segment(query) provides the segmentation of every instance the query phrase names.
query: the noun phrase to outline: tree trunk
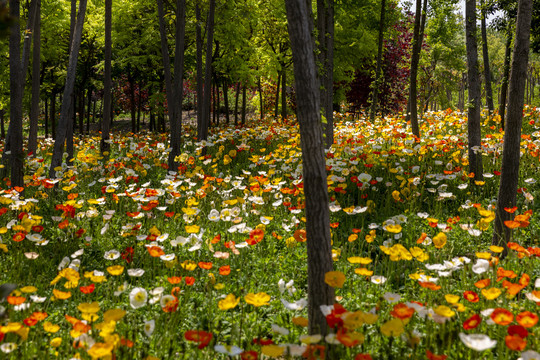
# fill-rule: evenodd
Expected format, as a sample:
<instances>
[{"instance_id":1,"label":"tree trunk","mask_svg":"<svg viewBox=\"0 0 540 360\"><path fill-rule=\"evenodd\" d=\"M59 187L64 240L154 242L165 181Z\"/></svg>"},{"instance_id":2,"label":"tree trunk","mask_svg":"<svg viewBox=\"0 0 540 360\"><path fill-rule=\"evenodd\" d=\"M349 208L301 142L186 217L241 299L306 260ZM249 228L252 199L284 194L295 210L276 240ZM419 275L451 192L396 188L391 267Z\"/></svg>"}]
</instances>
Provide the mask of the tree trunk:
<instances>
[{"instance_id":1,"label":"tree trunk","mask_svg":"<svg viewBox=\"0 0 540 360\"><path fill-rule=\"evenodd\" d=\"M208 130L210 119L211 82L212 66L212 50L213 44L214 22L215 0L210 0L209 9L207 28L207 42L205 71L204 90L203 97L202 122L199 134L198 141L207 140L208 136Z\"/></svg>"},{"instance_id":2,"label":"tree trunk","mask_svg":"<svg viewBox=\"0 0 540 360\"><path fill-rule=\"evenodd\" d=\"M51 122L51 134L53 139L56 139L56 90L57 89L53 88L51 96L50 120Z\"/></svg>"},{"instance_id":3,"label":"tree trunk","mask_svg":"<svg viewBox=\"0 0 540 360\"><path fill-rule=\"evenodd\" d=\"M416 10L413 34L413 41L411 62L410 71L410 82L408 106L407 118L411 123L413 133L416 137L420 137L417 112L417 78L421 45L420 32L422 9L422 5L420 1L416 1Z\"/></svg>"},{"instance_id":4,"label":"tree trunk","mask_svg":"<svg viewBox=\"0 0 540 360\"><path fill-rule=\"evenodd\" d=\"M237 85L235 100L235 111L234 115L235 121L235 125L239 124L238 123L238 107L240 92L240 82L238 82Z\"/></svg>"},{"instance_id":5,"label":"tree trunk","mask_svg":"<svg viewBox=\"0 0 540 360\"><path fill-rule=\"evenodd\" d=\"M317 0L317 20L319 51L319 66L321 67L320 80L320 103L324 111L325 120L323 124L326 148L329 148L333 143L333 68L334 28L334 0Z\"/></svg>"},{"instance_id":6,"label":"tree trunk","mask_svg":"<svg viewBox=\"0 0 540 360\"><path fill-rule=\"evenodd\" d=\"M383 45L384 37L384 24L385 10L386 0L381 0L381 9L379 25L378 42L377 64L376 67L375 78L373 90L370 117L370 121L374 122L378 104L378 91L380 84L380 76L382 60Z\"/></svg>"},{"instance_id":7,"label":"tree trunk","mask_svg":"<svg viewBox=\"0 0 540 360\"><path fill-rule=\"evenodd\" d=\"M507 124L504 136L502 166L495 221L494 225L493 244L506 247L512 236L512 229L504 225L504 221L513 220L514 215L503 209L516 206L516 197L519 175L521 130L524 102L524 90L527 73L530 41L531 21L533 6L533 0L519 0L516 29L516 40L514 46L514 54L511 73L509 95Z\"/></svg>"},{"instance_id":8,"label":"tree trunk","mask_svg":"<svg viewBox=\"0 0 540 360\"><path fill-rule=\"evenodd\" d=\"M202 51L203 45L201 25L201 19L200 8L197 2L195 6L196 14L196 45L197 73L196 77L197 89L197 125L198 132L202 125L203 88L202 61Z\"/></svg>"},{"instance_id":9,"label":"tree trunk","mask_svg":"<svg viewBox=\"0 0 540 360\"><path fill-rule=\"evenodd\" d=\"M41 0L34 0L36 3L36 12L34 20L33 45L32 83L32 96L30 114L30 126L28 140L28 153L36 154L37 146L37 137L39 122L40 80L40 72L41 66L40 59L41 37Z\"/></svg>"},{"instance_id":10,"label":"tree trunk","mask_svg":"<svg viewBox=\"0 0 540 360\"><path fill-rule=\"evenodd\" d=\"M55 168L59 167L62 163L62 158L64 145L70 124L72 125L72 120L70 116L72 112L73 103L71 101L74 89L77 63L81 43L84 20L86 10L87 0L80 0L79 6L79 10L74 30L74 34L70 53L62 104L60 117L49 173L49 178L56 178L56 172Z\"/></svg>"},{"instance_id":11,"label":"tree trunk","mask_svg":"<svg viewBox=\"0 0 540 360\"><path fill-rule=\"evenodd\" d=\"M24 186L23 174L24 160L22 145L23 147L22 128L22 108L24 76L22 69L20 57L20 27L18 21L14 21L10 27L9 48L10 82L10 125L8 130L8 134L10 142L10 149L11 153L9 157L11 169L11 187L17 186L22 187ZM15 19L20 19L20 4L19 0L9 0L9 7L10 16ZM6 153L6 148L3 152Z\"/></svg>"},{"instance_id":12,"label":"tree trunk","mask_svg":"<svg viewBox=\"0 0 540 360\"><path fill-rule=\"evenodd\" d=\"M241 123L243 125L245 125L246 119L247 91L247 85L245 82L242 91L242 104Z\"/></svg>"},{"instance_id":13,"label":"tree trunk","mask_svg":"<svg viewBox=\"0 0 540 360\"><path fill-rule=\"evenodd\" d=\"M79 101L79 132L82 137L84 134L84 127L85 107L85 101L84 92L85 94L84 88L80 90Z\"/></svg>"},{"instance_id":14,"label":"tree trunk","mask_svg":"<svg viewBox=\"0 0 540 360\"><path fill-rule=\"evenodd\" d=\"M139 89L137 101L137 119L136 132L138 133L140 130L141 121L142 105L142 85L139 81L138 87L139 85Z\"/></svg>"},{"instance_id":15,"label":"tree trunk","mask_svg":"<svg viewBox=\"0 0 540 360\"><path fill-rule=\"evenodd\" d=\"M217 75L215 77L215 91L217 103L216 102L217 112L216 120L216 125L219 126L219 119L221 111L221 103L219 91L219 83Z\"/></svg>"},{"instance_id":16,"label":"tree trunk","mask_svg":"<svg viewBox=\"0 0 540 360\"><path fill-rule=\"evenodd\" d=\"M45 139L47 139L49 134L49 109L48 105L49 103L49 99L46 97L44 102L45 106L44 112L45 114L44 123Z\"/></svg>"},{"instance_id":17,"label":"tree trunk","mask_svg":"<svg viewBox=\"0 0 540 360\"><path fill-rule=\"evenodd\" d=\"M280 86L281 76L281 72L278 72L278 80L276 88L275 107L274 117L276 118L278 117L279 107L279 102Z\"/></svg>"},{"instance_id":18,"label":"tree trunk","mask_svg":"<svg viewBox=\"0 0 540 360\"><path fill-rule=\"evenodd\" d=\"M282 95L281 93L282 99L282 110L281 108L282 114L282 120L285 120L287 117L287 96L286 87L287 83L286 78L286 71L285 67L282 67L283 71L282 76Z\"/></svg>"},{"instance_id":19,"label":"tree trunk","mask_svg":"<svg viewBox=\"0 0 540 360\"><path fill-rule=\"evenodd\" d=\"M110 152L109 136L111 123L111 112L112 96L111 91L112 87L111 70L112 48L112 38L111 34L112 30L112 0L105 0L105 38L104 85L102 121L101 129L102 133L100 145L100 149L102 156L108 156Z\"/></svg>"},{"instance_id":20,"label":"tree trunk","mask_svg":"<svg viewBox=\"0 0 540 360\"><path fill-rule=\"evenodd\" d=\"M130 87L130 101L131 123L131 129L132 133L136 133L136 113L135 92L135 81L133 73L130 66L128 66L128 80ZM168 101L169 107L171 107L171 102L173 101ZM135 72L137 71L135 68Z\"/></svg>"},{"instance_id":21,"label":"tree trunk","mask_svg":"<svg viewBox=\"0 0 540 360\"><path fill-rule=\"evenodd\" d=\"M308 305L309 333L325 335L328 331L328 325L320 307L324 305L330 306L334 304L334 289L325 283L325 274L333 269L329 220L327 181L325 163L323 131L321 125L318 81L313 52L313 44L309 27L310 20L305 0L287 0L286 5L289 33L293 57L297 99L297 113L300 126L303 167L303 176L306 205L306 223L308 263Z\"/></svg>"},{"instance_id":22,"label":"tree trunk","mask_svg":"<svg viewBox=\"0 0 540 360\"><path fill-rule=\"evenodd\" d=\"M5 113L5 109L0 109L0 137L3 139L5 139L5 128L4 121Z\"/></svg>"},{"instance_id":23,"label":"tree trunk","mask_svg":"<svg viewBox=\"0 0 540 360\"><path fill-rule=\"evenodd\" d=\"M90 87L87 91L87 102L86 121L86 133L89 134L90 134L90 119L92 112L92 90Z\"/></svg>"},{"instance_id":24,"label":"tree trunk","mask_svg":"<svg viewBox=\"0 0 540 360\"><path fill-rule=\"evenodd\" d=\"M262 88L261 79L259 75L258 80L258 87L260 102L260 116L261 122L264 118L264 102Z\"/></svg>"},{"instance_id":25,"label":"tree trunk","mask_svg":"<svg viewBox=\"0 0 540 360\"><path fill-rule=\"evenodd\" d=\"M486 10L484 4L484 0L481 1L482 10L481 25L482 45L484 68L485 87L486 95L486 101L490 115L494 110L493 97L492 92L491 75L489 59L488 47L487 40L486 17Z\"/></svg>"},{"instance_id":26,"label":"tree trunk","mask_svg":"<svg viewBox=\"0 0 540 360\"><path fill-rule=\"evenodd\" d=\"M223 84L222 83L223 89L224 99L225 109L226 123L229 124L230 120L230 116L229 112L230 112L229 108L228 93L228 80L224 79Z\"/></svg>"},{"instance_id":27,"label":"tree trunk","mask_svg":"<svg viewBox=\"0 0 540 360\"><path fill-rule=\"evenodd\" d=\"M466 0L466 37L467 59L468 99L469 103L468 110L468 140L469 172L474 174L474 180L479 181L483 179L482 153L481 146L480 102L480 83L478 67L478 53L476 35L476 0Z\"/></svg>"},{"instance_id":28,"label":"tree trunk","mask_svg":"<svg viewBox=\"0 0 540 360\"><path fill-rule=\"evenodd\" d=\"M511 46L513 37L512 36L512 27L510 23L508 25L506 46L505 53L505 58L503 74L503 80L501 86L501 90L499 109L499 113L501 120L501 128L505 130L505 115L507 95L508 91L508 87L510 72L510 65L512 54L512 50Z\"/></svg>"}]
</instances>

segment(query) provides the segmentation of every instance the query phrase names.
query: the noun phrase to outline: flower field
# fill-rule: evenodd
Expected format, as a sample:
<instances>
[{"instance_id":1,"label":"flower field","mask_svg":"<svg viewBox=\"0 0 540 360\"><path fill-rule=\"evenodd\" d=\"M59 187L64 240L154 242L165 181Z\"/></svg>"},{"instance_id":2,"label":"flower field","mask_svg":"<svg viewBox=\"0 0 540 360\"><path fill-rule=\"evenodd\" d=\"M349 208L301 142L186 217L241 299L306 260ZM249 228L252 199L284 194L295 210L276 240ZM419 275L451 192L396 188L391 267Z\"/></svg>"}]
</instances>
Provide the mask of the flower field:
<instances>
[{"instance_id":1,"label":"flower field","mask_svg":"<svg viewBox=\"0 0 540 360\"><path fill-rule=\"evenodd\" d=\"M364 119L338 118L335 131L336 143L327 154L334 269L325 280L336 289L336 305L322 309L333 332L327 336L307 335L307 262L300 140L295 122L268 119L248 127L214 129L207 144L194 141L194 129L184 128L184 150L177 173L166 170L168 139L164 134L114 135L109 158L99 157L99 137L79 139L73 166L57 168L57 180L46 179L53 142L43 142L37 155L27 159L26 189L12 188L2 181L0 193L0 282L18 285L0 305L0 359L264 359L268 358L349 359L540 359L540 227L539 223L540 113L531 108L525 110L518 202L515 220L504 225L515 229L506 258L501 247L491 245L503 139L496 120L483 118L484 181L472 183L468 175L466 117L451 111L430 114L422 123L422 140L415 142L401 117L378 119L374 124Z\"/></svg>"}]
</instances>

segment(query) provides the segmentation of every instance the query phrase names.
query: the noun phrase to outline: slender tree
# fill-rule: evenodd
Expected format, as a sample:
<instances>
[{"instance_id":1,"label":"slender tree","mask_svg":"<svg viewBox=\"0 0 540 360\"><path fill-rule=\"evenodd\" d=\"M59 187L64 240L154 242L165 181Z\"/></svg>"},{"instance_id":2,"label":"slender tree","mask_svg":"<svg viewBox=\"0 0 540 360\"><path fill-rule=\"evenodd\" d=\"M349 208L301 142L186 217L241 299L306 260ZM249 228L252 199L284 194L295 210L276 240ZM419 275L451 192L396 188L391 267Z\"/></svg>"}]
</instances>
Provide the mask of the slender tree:
<instances>
[{"instance_id":1,"label":"slender tree","mask_svg":"<svg viewBox=\"0 0 540 360\"><path fill-rule=\"evenodd\" d=\"M320 103L324 113L325 119L323 126L325 137L326 148L329 148L333 143L333 84L334 42L334 0L317 0L317 23L319 51L318 60L320 69L319 73L320 87Z\"/></svg>"},{"instance_id":2,"label":"slender tree","mask_svg":"<svg viewBox=\"0 0 540 360\"><path fill-rule=\"evenodd\" d=\"M212 53L214 29L215 0L210 0L207 27L207 42L205 72L203 95L202 121L198 133L198 140L207 140L208 136L208 130L210 122L211 90L212 58Z\"/></svg>"},{"instance_id":3,"label":"slender tree","mask_svg":"<svg viewBox=\"0 0 540 360\"><path fill-rule=\"evenodd\" d=\"M110 154L110 145L109 143L110 135L109 136L111 120L111 90L112 86L111 71L112 47L112 39L111 35L112 27L112 0L105 0L105 40L104 85L103 101L102 126L102 134L100 148L102 155Z\"/></svg>"},{"instance_id":4,"label":"slender tree","mask_svg":"<svg viewBox=\"0 0 540 360\"><path fill-rule=\"evenodd\" d=\"M514 215L503 209L516 206L516 197L519 175L521 131L523 112L525 87L529 54L532 10L533 6L533 0L519 0L514 49L511 72L508 107L508 114L504 136L502 165L495 221L494 226L493 243L506 247L512 236L512 230L503 223L513 219Z\"/></svg>"},{"instance_id":5,"label":"slender tree","mask_svg":"<svg viewBox=\"0 0 540 360\"><path fill-rule=\"evenodd\" d=\"M40 74L41 64L40 60L41 52L41 0L34 0L36 3L36 12L34 16L33 36L32 71L32 94L30 114L30 123L28 139L28 152L35 154L37 147L37 137L39 122L40 88Z\"/></svg>"},{"instance_id":6,"label":"slender tree","mask_svg":"<svg viewBox=\"0 0 540 360\"><path fill-rule=\"evenodd\" d=\"M87 4L87 0L80 0L78 14L74 30L73 40L71 44L67 74L62 101L60 117L58 124L56 136L49 174L49 178L56 178L56 168L61 166L64 146L64 143L69 135L69 126L73 127L72 109L73 105L72 99L74 90L77 63L82 37L83 27Z\"/></svg>"},{"instance_id":7,"label":"slender tree","mask_svg":"<svg viewBox=\"0 0 540 360\"><path fill-rule=\"evenodd\" d=\"M494 110L493 97L492 92L491 75L491 71L490 67L488 47L487 40L487 28L486 21L487 11L486 6L483 0L481 0L481 24L482 46L482 50L484 66L484 77L485 83L486 101L490 115Z\"/></svg>"},{"instance_id":8,"label":"slender tree","mask_svg":"<svg viewBox=\"0 0 540 360\"><path fill-rule=\"evenodd\" d=\"M469 172L474 173L474 180L478 181L483 179L482 153L481 148L480 100L480 85L478 65L478 52L476 36L476 0L466 0L466 36L467 64L468 98L469 102L468 111L468 150Z\"/></svg>"},{"instance_id":9,"label":"slender tree","mask_svg":"<svg viewBox=\"0 0 540 360\"><path fill-rule=\"evenodd\" d=\"M21 64L20 55L20 27L18 21L14 21L10 28L9 45L10 85L10 125L8 131L8 135L10 139L10 143L11 186L15 186L24 187L23 173L24 161L22 147L23 138L22 133L22 105L24 77ZM20 4L19 0L9 0L9 6L10 16L14 19L20 19Z\"/></svg>"},{"instance_id":10,"label":"slender tree","mask_svg":"<svg viewBox=\"0 0 540 360\"><path fill-rule=\"evenodd\" d=\"M422 3L418 0L416 3L416 10L414 27L413 32L413 41L411 61L410 72L410 79L409 96L407 112L407 120L410 120L413 134L418 137L420 137L417 109L417 79L419 62L421 45L420 33L422 10Z\"/></svg>"},{"instance_id":11,"label":"slender tree","mask_svg":"<svg viewBox=\"0 0 540 360\"><path fill-rule=\"evenodd\" d=\"M504 130L505 126L505 115L507 99L509 78L510 74L510 65L512 54L512 45L511 47L513 37L512 34L512 29L511 22L508 22L507 29L507 36L505 48L505 57L503 71L503 78L501 86L500 95L499 113L501 120L501 126Z\"/></svg>"},{"instance_id":12,"label":"slender tree","mask_svg":"<svg viewBox=\"0 0 540 360\"><path fill-rule=\"evenodd\" d=\"M305 0L286 0L286 7L288 28L293 56L295 80L297 93L297 112L300 129L303 166L303 177L306 202L306 222L308 265L308 303L309 333L314 334L326 334L328 330L325 317L321 311L320 305L334 305L334 290L325 283L325 274L332 270L331 244L329 220L329 204L326 177L323 131L321 123L318 80L313 52L314 46L311 36L310 19L308 4Z\"/></svg>"}]
</instances>

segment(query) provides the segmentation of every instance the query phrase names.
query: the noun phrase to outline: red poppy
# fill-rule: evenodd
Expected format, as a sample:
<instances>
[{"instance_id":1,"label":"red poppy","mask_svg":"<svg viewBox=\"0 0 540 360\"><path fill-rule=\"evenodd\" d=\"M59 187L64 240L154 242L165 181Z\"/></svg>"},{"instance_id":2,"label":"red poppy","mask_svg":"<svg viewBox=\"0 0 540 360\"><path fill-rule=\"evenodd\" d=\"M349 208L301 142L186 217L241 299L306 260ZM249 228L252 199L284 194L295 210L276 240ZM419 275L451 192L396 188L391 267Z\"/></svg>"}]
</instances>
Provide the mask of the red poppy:
<instances>
[{"instance_id":1,"label":"red poppy","mask_svg":"<svg viewBox=\"0 0 540 360\"><path fill-rule=\"evenodd\" d=\"M195 279L194 277L186 277L184 278L186 285L190 286L194 285Z\"/></svg>"},{"instance_id":2,"label":"red poppy","mask_svg":"<svg viewBox=\"0 0 540 360\"><path fill-rule=\"evenodd\" d=\"M372 355L366 354L357 354L354 359L355 360L373 360L371 356Z\"/></svg>"},{"instance_id":3,"label":"red poppy","mask_svg":"<svg viewBox=\"0 0 540 360\"><path fill-rule=\"evenodd\" d=\"M121 252L121 256L127 263L131 263L133 259L134 251L133 247L126 247L122 253Z\"/></svg>"},{"instance_id":4,"label":"red poppy","mask_svg":"<svg viewBox=\"0 0 540 360\"><path fill-rule=\"evenodd\" d=\"M347 347L352 347L358 345L360 342L360 340L356 338L351 337L347 331L343 328L340 328L337 333L336 336L337 340L342 344Z\"/></svg>"},{"instance_id":5,"label":"red poppy","mask_svg":"<svg viewBox=\"0 0 540 360\"><path fill-rule=\"evenodd\" d=\"M463 328L466 330L470 330L475 328L480 324L482 320L480 316L478 314L474 314L474 315L467 319L463 324Z\"/></svg>"},{"instance_id":6,"label":"red poppy","mask_svg":"<svg viewBox=\"0 0 540 360\"><path fill-rule=\"evenodd\" d=\"M522 338L526 338L527 337L529 333L528 332L523 326L519 325L512 325L507 328L508 335L516 335Z\"/></svg>"},{"instance_id":7,"label":"red poppy","mask_svg":"<svg viewBox=\"0 0 540 360\"><path fill-rule=\"evenodd\" d=\"M198 343L199 343L198 348L201 349L205 348L210 342L213 338L213 334L211 333L200 330L190 330L185 332L184 337L186 340L191 341Z\"/></svg>"},{"instance_id":8,"label":"red poppy","mask_svg":"<svg viewBox=\"0 0 540 360\"><path fill-rule=\"evenodd\" d=\"M258 358L258 354L256 351L252 350L250 351L245 351L240 354L242 360L257 360Z\"/></svg>"},{"instance_id":9,"label":"red poppy","mask_svg":"<svg viewBox=\"0 0 540 360\"><path fill-rule=\"evenodd\" d=\"M445 355L437 355L428 350L426 350L426 355L429 360L444 360L449 356Z\"/></svg>"},{"instance_id":10,"label":"red poppy","mask_svg":"<svg viewBox=\"0 0 540 360\"><path fill-rule=\"evenodd\" d=\"M37 324L38 320L30 316L31 317L25 318L23 321L26 326L31 327Z\"/></svg>"},{"instance_id":11,"label":"red poppy","mask_svg":"<svg viewBox=\"0 0 540 360\"><path fill-rule=\"evenodd\" d=\"M81 292L85 294L89 294L93 292L95 289L95 284L91 283L93 284L91 284L87 286L82 286L79 288Z\"/></svg>"},{"instance_id":12,"label":"red poppy","mask_svg":"<svg viewBox=\"0 0 540 360\"><path fill-rule=\"evenodd\" d=\"M464 298L470 302L471 302L475 303L479 301L479 297L478 294L473 291L465 291L464 294Z\"/></svg>"},{"instance_id":13,"label":"red poppy","mask_svg":"<svg viewBox=\"0 0 540 360\"><path fill-rule=\"evenodd\" d=\"M26 236L26 233L24 231L20 231L13 235L13 241L18 242L20 242L24 240Z\"/></svg>"},{"instance_id":14,"label":"red poppy","mask_svg":"<svg viewBox=\"0 0 540 360\"><path fill-rule=\"evenodd\" d=\"M264 231L261 229L255 229L250 232L250 238L246 240L249 245L254 245L260 242L264 237Z\"/></svg>"},{"instance_id":15,"label":"red poppy","mask_svg":"<svg viewBox=\"0 0 540 360\"><path fill-rule=\"evenodd\" d=\"M252 341L253 344L255 345L259 345L264 346L274 344L273 340L271 339L264 339L254 338Z\"/></svg>"},{"instance_id":16,"label":"red poppy","mask_svg":"<svg viewBox=\"0 0 540 360\"><path fill-rule=\"evenodd\" d=\"M414 308L409 308L406 304L402 303L397 303L399 304L394 305L392 312L391 310L391 315L396 318L403 319L401 320L409 318L413 316L415 311Z\"/></svg>"},{"instance_id":17,"label":"red poppy","mask_svg":"<svg viewBox=\"0 0 540 360\"><path fill-rule=\"evenodd\" d=\"M40 225L35 225L37 226L33 226L32 229L33 232L39 233L44 230L44 227Z\"/></svg>"},{"instance_id":18,"label":"red poppy","mask_svg":"<svg viewBox=\"0 0 540 360\"><path fill-rule=\"evenodd\" d=\"M325 359L325 349L326 349L324 345L317 345L309 344L306 349L302 355L302 357L303 357L309 360L321 359Z\"/></svg>"}]
</instances>

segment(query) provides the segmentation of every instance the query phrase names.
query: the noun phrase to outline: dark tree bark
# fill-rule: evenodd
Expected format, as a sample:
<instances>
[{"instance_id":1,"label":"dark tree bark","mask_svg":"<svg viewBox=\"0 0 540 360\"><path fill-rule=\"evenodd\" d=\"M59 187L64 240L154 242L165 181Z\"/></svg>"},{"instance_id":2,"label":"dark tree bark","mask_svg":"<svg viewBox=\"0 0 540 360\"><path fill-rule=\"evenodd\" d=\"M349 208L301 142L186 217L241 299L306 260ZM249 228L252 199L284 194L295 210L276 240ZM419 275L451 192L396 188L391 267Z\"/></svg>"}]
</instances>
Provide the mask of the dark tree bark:
<instances>
[{"instance_id":1,"label":"dark tree bark","mask_svg":"<svg viewBox=\"0 0 540 360\"><path fill-rule=\"evenodd\" d=\"M503 73L503 78L501 86L500 102L499 107L499 113L501 120L501 128L504 129L505 127L505 114L507 98L509 78L510 74L510 64L512 56L512 48L511 46L513 37L512 34L512 27L509 22L507 32L507 37L505 53L505 59Z\"/></svg>"},{"instance_id":2,"label":"dark tree bark","mask_svg":"<svg viewBox=\"0 0 540 360\"><path fill-rule=\"evenodd\" d=\"M5 128L4 121L5 113L5 109L0 109L0 137L3 139L5 139Z\"/></svg>"},{"instance_id":3,"label":"dark tree bark","mask_svg":"<svg viewBox=\"0 0 540 360\"><path fill-rule=\"evenodd\" d=\"M241 124L244 125L245 125L246 119L247 91L247 84L244 84L242 90L242 103L241 120Z\"/></svg>"},{"instance_id":4,"label":"dark tree bark","mask_svg":"<svg viewBox=\"0 0 540 360\"><path fill-rule=\"evenodd\" d=\"M20 56L20 27L18 21L14 21L10 27L9 48L10 82L10 125L8 130L8 134L10 142L10 149L11 153L9 157L11 170L11 187L17 186L22 187L24 186L23 174L24 160L22 145L23 141L22 130L22 107L23 93L24 75L22 71ZM20 2L17 0L9 0L9 7L10 16L15 19L20 19Z\"/></svg>"},{"instance_id":5,"label":"dark tree bark","mask_svg":"<svg viewBox=\"0 0 540 360\"><path fill-rule=\"evenodd\" d=\"M235 125L239 124L238 123L238 107L240 92L240 88L241 86L239 81L237 84L235 100L235 113L234 111Z\"/></svg>"},{"instance_id":6,"label":"dark tree bark","mask_svg":"<svg viewBox=\"0 0 540 360\"><path fill-rule=\"evenodd\" d=\"M87 102L86 121L86 133L89 134L90 134L90 119L92 112L92 90L90 87L87 91Z\"/></svg>"},{"instance_id":7,"label":"dark tree bark","mask_svg":"<svg viewBox=\"0 0 540 360\"><path fill-rule=\"evenodd\" d=\"M376 67L375 78L372 97L372 101L370 113L370 118L372 122L374 121L378 106L378 91L380 84L380 78L382 59L383 48L384 36L384 20L385 16L386 0L381 0L381 9L379 25L378 44L377 63Z\"/></svg>"},{"instance_id":8,"label":"dark tree bark","mask_svg":"<svg viewBox=\"0 0 540 360\"><path fill-rule=\"evenodd\" d=\"M79 6L79 10L74 30L73 41L72 41L66 80L63 97L60 118L58 125L57 132L49 174L49 178L56 178L55 173L55 168L59 167L62 163L62 159L64 144L69 131L69 127L73 128L73 123L71 118L73 103L72 98L75 82L76 70L80 46L81 44L83 27L86 10L87 0L80 0Z\"/></svg>"},{"instance_id":9,"label":"dark tree bark","mask_svg":"<svg viewBox=\"0 0 540 360\"><path fill-rule=\"evenodd\" d=\"M197 2L195 7L196 13L196 48L197 70L196 80L197 84L197 121L198 129L200 129L202 125L202 117L203 95L202 55L203 42L202 38L201 19L200 8Z\"/></svg>"},{"instance_id":10,"label":"dark tree bark","mask_svg":"<svg viewBox=\"0 0 540 360\"><path fill-rule=\"evenodd\" d=\"M142 105L142 84L140 81L138 85L139 87L139 89L137 101L137 119L136 132L138 133L140 130L141 121Z\"/></svg>"},{"instance_id":11,"label":"dark tree bark","mask_svg":"<svg viewBox=\"0 0 540 360\"><path fill-rule=\"evenodd\" d=\"M215 77L215 87L216 101L217 99L216 106L217 109L216 114L217 112L216 120L216 124L218 127L220 122L221 106L221 102L219 90L219 81L217 75Z\"/></svg>"},{"instance_id":12,"label":"dark tree bark","mask_svg":"<svg viewBox=\"0 0 540 360\"><path fill-rule=\"evenodd\" d=\"M319 90L309 24L310 20L305 0L287 0L286 5L288 28L293 56L295 80L297 93L297 113L300 127L303 168L304 189L306 202L306 222L308 265L308 306L309 334L326 334L328 330L326 319L321 311L320 305L334 305L334 289L325 283L325 274L333 269L329 220L329 205L326 175L323 132L321 124L319 96Z\"/></svg>"},{"instance_id":13,"label":"dark tree bark","mask_svg":"<svg viewBox=\"0 0 540 360\"><path fill-rule=\"evenodd\" d=\"M128 67L128 80L130 87L130 101L131 123L131 130L134 134L136 131L136 113L135 92L135 81L133 73L133 71L129 65ZM137 71L135 68L135 72Z\"/></svg>"},{"instance_id":14,"label":"dark tree bark","mask_svg":"<svg viewBox=\"0 0 540 360\"><path fill-rule=\"evenodd\" d=\"M506 247L512 236L512 230L504 225L504 221L513 219L514 215L503 210L515 206L519 175L521 130L524 102L524 94L529 54L531 23L533 0L519 0L518 13L516 28L516 33L510 83L508 109L508 115L504 139L501 175L494 228L493 243L497 245Z\"/></svg>"},{"instance_id":15,"label":"dark tree bark","mask_svg":"<svg viewBox=\"0 0 540 360\"><path fill-rule=\"evenodd\" d=\"M111 93L112 86L111 71L112 47L112 38L111 34L112 28L112 0L105 0L105 46L104 77L104 86L103 105L101 129L102 133L100 145L100 149L102 156L107 156L110 152L110 140L111 112L110 110L112 102Z\"/></svg>"},{"instance_id":16,"label":"dark tree bark","mask_svg":"<svg viewBox=\"0 0 540 360\"><path fill-rule=\"evenodd\" d=\"M285 120L287 117L287 94L286 89L287 83L286 74L286 70L284 66L282 68L282 95L281 93L282 101L282 107L281 112L282 120Z\"/></svg>"},{"instance_id":17,"label":"dark tree bark","mask_svg":"<svg viewBox=\"0 0 540 360\"><path fill-rule=\"evenodd\" d=\"M274 117L277 118L279 109L279 102L280 86L281 76L281 72L278 72L278 80L276 88L275 107Z\"/></svg>"},{"instance_id":18,"label":"dark tree bark","mask_svg":"<svg viewBox=\"0 0 540 360\"><path fill-rule=\"evenodd\" d=\"M260 100L260 116L261 122L264 118L264 102L262 88L261 79L259 75L258 82L258 88Z\"/></svg>"},{"instance_id":19,"label":"dark tree bark","mask_svg":"<svg viewBox=\"0 0 540 360\"><path fill-rule=\"evenodd\" d=\"M198 141L207 140L208 136L208 131L210 119L211 82L212 66L212 54L214 26L215 0L210 0L207 27L207 42L205 70L204 88L203 95L202 121L201 126L198 132Z\"/></svg>"},{"instance_id":20,"label":"dark tree bark","mask_svg":"<svg viewBox=\"0 0 540 360\"><path fill-rule=\"evenodd\" d=\"M32 84L32 96L30 114L30 125L28 139L28 152L34 154L37 149L37 140L39 111L40 91L40 74L41 64L40 60L41 38L41 0L34 0L36 3L36 13L34 19L33 44Z\"/></svg>"},{"instance_id":21,"label":"dark tree bark","mask_svg":"<svg viewBox=\"0 0 540 360\"><path fill-rule=\"evenodd\" d=\"M334 0L317 0L317 20L319 51L319 62L321 67L320 78L320 102L324 112L325 120L323 124L326 148L330 148L333 143L333 64L334 42Z\"/></svg>"},{"instance_id":22,"label":"dark tree bark","mask_svg":"<svg viewBox=\"0 0 540 360\"><path fill-rule=\"evenodd\" d=\"M56 137L56 89L54 88L52 89L51 100L50 116L51 124L51 134L54 140Z\"/></svg>"},{"instance_id":23,"label":"dark tree bark","mask_svg":"<svg viewBox=\"0 0 540 360\"><path fill-rule=\"evenodd\" d=\"M411 62L410 71L410 81L408 105L407 118L411 123L413 133L416 137L420 137L417 110L417 78L421 45L420 32L422 9L422 5L420 1L416 1L416 10L413 34L413 41Z\"/></svg>"},{"instance_id":24,"label":"dark tree bark","mask_svg":"<svg viewBox=\"0 0 540 360\"><path fill-rule=\"evenodd\" d=\"M480 83L478 65L478 52L476 36L476 0L466 0L466 38L467 60L468 102L469 100L468 113L468 140L469 172L474 173L474 180L479 181L483 179L483 172L481 142L480 104Z\"/></svg>"},{"instance_id":25,"label":"dark tree bark","mask_svg":"<svg viewBox=\"0 0 540 360\"><path fill-rule=\"evenodd\" d=\"M491 74L488 49L487 38L486 13L486 9L484 5L484 1L482 0L481 4L482 8L481 26L482 44L483 57L484 67L485 89L486 93L486 101L490 115L494 110L493 98L492 91L492 87Z\"/></svg>"},{"instance_id":26,"label":"dark tree bark","mask_svg":"<svg viewBox=\"0 0 540 360\"><path fill-rule=\"evenodd\" d=\"M224 101L225 109L226 123L229 124L230 122L230 113L228 97L228 82L225 78L223 81L222 88L223 86Z\"/></svg>"}]
</instances>

